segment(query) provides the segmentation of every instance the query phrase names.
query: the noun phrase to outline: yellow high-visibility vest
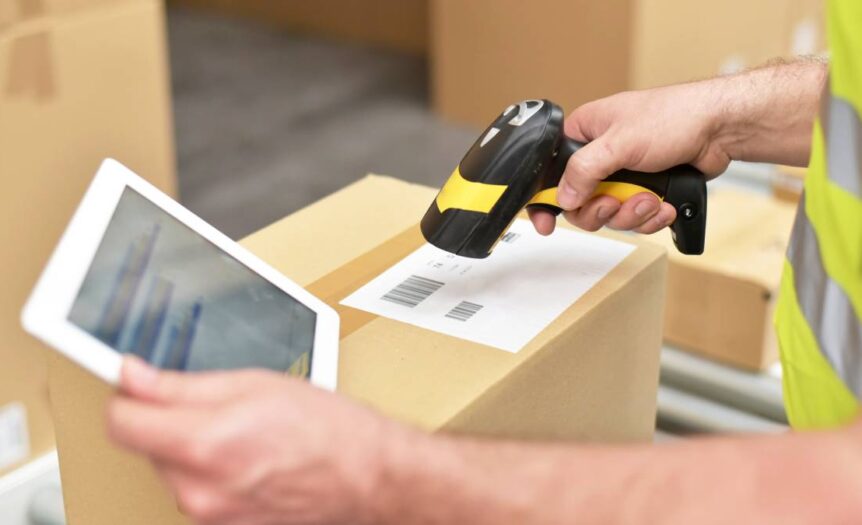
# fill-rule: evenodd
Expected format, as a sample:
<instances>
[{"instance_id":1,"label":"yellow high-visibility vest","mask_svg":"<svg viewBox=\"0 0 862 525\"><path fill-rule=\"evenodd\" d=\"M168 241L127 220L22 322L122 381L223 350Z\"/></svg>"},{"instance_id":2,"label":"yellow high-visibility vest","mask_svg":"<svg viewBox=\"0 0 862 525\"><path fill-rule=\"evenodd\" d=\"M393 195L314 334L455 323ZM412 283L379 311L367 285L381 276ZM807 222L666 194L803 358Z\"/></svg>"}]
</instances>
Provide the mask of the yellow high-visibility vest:
<instances>
[{"instance_id":1,"label":"yellow high-visibility vest","mask_svg":"<svg viewBox=\"0 0 862 525\"><path fill-rule=\"evenodd\" d=\"M862 396L862 0L830 0L828 7L828 36L831 53L828 84L822 97L820 115L815 125L810 163L786 259L775 319L781 353L785 407L792 427L803 429L836 427L852 421L858 413Z\"/></svg>"}]
</instances>

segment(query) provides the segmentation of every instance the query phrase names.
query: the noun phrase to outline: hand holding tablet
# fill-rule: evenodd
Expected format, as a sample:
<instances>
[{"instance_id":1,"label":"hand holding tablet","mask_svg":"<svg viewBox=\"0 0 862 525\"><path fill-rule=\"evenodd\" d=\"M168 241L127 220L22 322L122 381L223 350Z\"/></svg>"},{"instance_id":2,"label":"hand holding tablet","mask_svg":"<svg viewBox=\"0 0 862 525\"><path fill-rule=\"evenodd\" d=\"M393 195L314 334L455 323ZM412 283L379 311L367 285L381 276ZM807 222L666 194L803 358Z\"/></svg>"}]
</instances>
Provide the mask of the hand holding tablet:
<instances>
[{"instance_id":1,"label":"hand holding tablet","mask_svg":"<svg viewBox=\"0 0 862 525\"><path fill-rule=\"evenodd\" d=\"M334 390L337 375L338 317L334 310L114 160L104 161L23 310L22 319L25 329L96 375L116 386L123 354L132 354L159 368L186 371L249 368L265 368L307 378L319 386Z\"/></svg>"}]
</instances>

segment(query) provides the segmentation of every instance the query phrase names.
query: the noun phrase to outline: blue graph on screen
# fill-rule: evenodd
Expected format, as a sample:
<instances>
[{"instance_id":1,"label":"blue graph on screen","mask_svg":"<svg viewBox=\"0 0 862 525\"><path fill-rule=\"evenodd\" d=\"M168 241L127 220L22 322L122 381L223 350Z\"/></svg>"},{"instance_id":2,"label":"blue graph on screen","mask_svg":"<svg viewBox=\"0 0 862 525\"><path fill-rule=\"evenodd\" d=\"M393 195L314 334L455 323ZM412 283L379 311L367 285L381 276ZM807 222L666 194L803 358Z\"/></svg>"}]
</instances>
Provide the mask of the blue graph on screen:
<instances>
[{"instance_id":1,"label":"blue graph on screen","mask_svg":"<svg viewBox=\"0 0 862 525\"><path fill-rule=\"evenodd\" d=\"M96 336L105 343L118 350L136 355L156 366L165 369L183 370L187 367L189 355L203 307L200 298L189 305L173 305L172 301L175 284L161 275L154 275L151 279L142 305L136 310L134 306L139 296L161 228L157 223L147 232L140 235L130 243L115 277L109 297L104 306L96 330ZM172 308L179 311L174 322L168 315ZM131 329L131 337L123 337Z\"/></svg>"},{"instance_id":2,"label":"blue graph on screen","mask_svg":"<svg viewBox=\"0 0 862 525\"><path fill-rule=\"evenodd\" d=\"M316 320L315 312L132 190L126 188L107 227L68 316L69 320L119 353L135 355L160 368L190 371L250 368L264 368L308 377L313 351Z\"/></svg>"}]
</instances>

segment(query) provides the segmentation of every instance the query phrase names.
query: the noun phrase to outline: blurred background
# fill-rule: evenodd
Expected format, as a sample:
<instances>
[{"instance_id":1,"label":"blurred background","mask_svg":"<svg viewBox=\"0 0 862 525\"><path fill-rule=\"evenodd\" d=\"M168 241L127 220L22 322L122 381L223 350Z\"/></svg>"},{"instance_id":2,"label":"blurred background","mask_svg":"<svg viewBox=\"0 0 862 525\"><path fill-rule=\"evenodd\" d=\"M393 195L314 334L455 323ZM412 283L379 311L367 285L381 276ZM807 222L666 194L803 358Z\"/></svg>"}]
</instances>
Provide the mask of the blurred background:
<instances>
[{"instance_id":1,"label":"blurred background","mask_svg":"<svg viewBox=\"0 0 862 525\"><path fill-rule=\"evenodd\" d=\"M18 311L102 158L116 157L234 239L241 238L373 172L421 184L439 187L486 124L508 105L524 98L550 98L569 111L582 103L623 90L645 88L741 71L775 58L824 53L823 0L602 0L316 0L23 0L0 0L0 175L3 185L0 238L4 254L0 321L0 520L3 524L62 523L63 518L43 350L19 329ZM671 252L658 418L657 442L710 432L777 432L786 428L771 317L783 254L804 172L784 167L734 163L726 176L711 185L708 253L694 261ZM666 234L655 240L669 246Z\"/></svg>"}]
</instances>

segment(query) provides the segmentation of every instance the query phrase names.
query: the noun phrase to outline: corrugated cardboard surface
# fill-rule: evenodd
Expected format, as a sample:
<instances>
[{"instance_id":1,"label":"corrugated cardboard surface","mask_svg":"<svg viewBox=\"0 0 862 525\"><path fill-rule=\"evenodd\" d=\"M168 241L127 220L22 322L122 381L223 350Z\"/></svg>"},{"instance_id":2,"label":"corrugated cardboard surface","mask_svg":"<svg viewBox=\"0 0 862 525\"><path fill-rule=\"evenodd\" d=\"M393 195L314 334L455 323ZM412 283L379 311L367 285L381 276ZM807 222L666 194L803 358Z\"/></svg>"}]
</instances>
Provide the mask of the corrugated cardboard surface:
<instances>
[{"instance_id":1,"label":"corrugated cardboard surface","mask_svg":"<svg viewBox=\"0 0 862 525\"><path fill-rule=\"evenodd\" d=\"M435 110L449 119L483 126L509 104L525 98L550 98L570 111L582 103L628 89L638 89L688 81L759 65L770 59L822 46L822 31L817 32L820 0L727 0L720 2L681 0L536 0L526 3L510 0L432 0L432 91ZM814 26L813 44L800 45L792 43L813 40L799 22Z\"/></svg>"},{"instance_id":2,"label":"corrugated cardboard surface","mask_svg":"<svg viewBox=\"0 0 862 525\"><path fill-rule=\"evenodd\" d=\"M27 410L34 455L54 447L43 348L20 329L19 311L103 157L115 156L170 193L174 191L174 167L162 6L155 0L57 0L41 1L0 2L6 13L15 13L15 22L0 29L0 211L0 244L5 247L0 305L0 363L0 406L15 400L24 402Z\"/></svg>"},{"instance_id":3,"label":"corrugated cardboard surface","mask_svg":"<svg viewBox=\"0 0 862 525\"><path fill-rule=\"evenodd\" d=\"M795 215L795 206L769 197L740 191L722 189L709 193L706 252L697 258L681 255L673 249L669 236L658 235L653 238L669 248L668 286L665 325L665 340L697 353L746 369L761 370L774 363L778 357L772 321L772 313L778 291L786 248Z\"/></svg>"},{"instance_id":4,"label":"corrugated cardboard surface","mask_svg":"<svg viewBox=\"0 0 862 525\"><path fill-rule=\"evenodd\" d=\"M320 1L288 0L171 0L169 4L205 9L211 11L253 19L275 27L369 45L390 48L415 54L425 54L428 46L428 0L324 0Z\"/></svg>"},{"instance_id":5,"label":"corrugated cardboard surface","mask_svg":"<svg viewBox=\"0 0 862 525\"><path fill-rule=\"evenodd\" d=\"M530 439L581 439L611 441L649 440L653 430L665 267L663 249L644 244L517 355L511 354L383 318L346 319L346 334L341 343L339 390L400 419L428 429ZM420 242L415 224L435 194L435 190L387 178L369 177L247 238L244 244L282 272L334 302ZM103 411L109 388L82 371L56 357L51 380L64 393L57 433L65 444L60 453L69 523L93 525L186 523L147 465L111 447L104 437Z\"/></svg>"}]
</instances>

